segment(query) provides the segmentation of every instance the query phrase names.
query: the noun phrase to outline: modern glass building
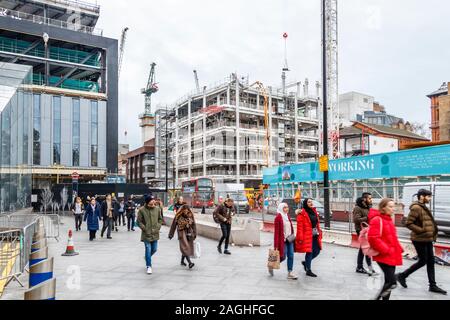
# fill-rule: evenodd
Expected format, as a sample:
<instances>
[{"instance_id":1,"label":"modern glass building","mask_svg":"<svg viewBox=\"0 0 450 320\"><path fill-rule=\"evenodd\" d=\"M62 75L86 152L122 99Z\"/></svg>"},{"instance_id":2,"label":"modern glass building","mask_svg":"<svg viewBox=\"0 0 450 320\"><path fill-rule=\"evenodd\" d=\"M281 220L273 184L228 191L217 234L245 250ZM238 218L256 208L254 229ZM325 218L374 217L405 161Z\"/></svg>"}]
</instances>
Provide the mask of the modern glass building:
<instances>
[{"instance_id":1,"label":"modern glass building","mask_svg":"<svg viewBox=\"0 0 450 320\"><path fill-rule=\"evenodd\" d=\"M6 63L0 63L0 139L1 143L0 150L0 213L17 210L31 206L32 179L33 137L32 131L33 117L33 96L30 90L30 84L32 80L32 68L29 66Z\"/></svg>"}]
</instances>

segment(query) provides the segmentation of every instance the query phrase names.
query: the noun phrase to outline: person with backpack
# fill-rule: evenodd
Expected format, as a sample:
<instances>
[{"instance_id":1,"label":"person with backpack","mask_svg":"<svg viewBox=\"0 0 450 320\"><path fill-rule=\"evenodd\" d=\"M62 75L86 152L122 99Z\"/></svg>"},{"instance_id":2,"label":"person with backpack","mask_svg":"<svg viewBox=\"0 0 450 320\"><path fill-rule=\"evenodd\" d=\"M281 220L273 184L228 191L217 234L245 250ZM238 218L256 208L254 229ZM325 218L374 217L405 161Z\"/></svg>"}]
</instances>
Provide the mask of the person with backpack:
<instances>
[{"instance_id":1,"label":"person with backpack","mask_svg":"<svg viewBox=\"0 0 450 320\"><path fill-rule=\"evenodd\" d=\"M132 196L130 196L127 203L125 204L125 208L127 220L127 227L128 231L135 231L134 227L135 223L136 213L135 214L136 209L136 205L134 201Z\"/></svg>"},{"instance_id":2,"label":"person with backpack","mask_svg":"<svg viewBox=\"0 0 450 320\"><path fill-rule=\"evenodd\" d=\"M433 242L437 242L438 228L433 215L427 205L431 202L432 192L428 190L422 189L417 193L418 201L413 203L410 207L410 212L406 222L406 226L411 232L411 239L419 258L418 262L413 265L408 269L397 275L398 282L405 288L407 288L406 279L413 273L425 266L427 266L427 272L429 283L429 291L435 293L446 295L448 293L437 286L435 278L435 259Z\"/></svg>"},{"instance_id":3,"label":"person with backpack","mask_svg":"<svg viewBox=\"0 0 450 320\"><path fill-rule=\"evenodd\" d=\"M186 267L185 259L188 263L189 269L191 269L196 265L191 261L190 257L194 256L194 240L196 239L197 235L196 225L194 215L192 211L188 205L184 205L177 210L177 211L170 229L168 236L170 240L174 237L175 231L177 229L178 238L181 252L182 256L181 261L181 265Z\"/></svg>"},{"instance_id":4,"label":"person with backpack","mask_svg":"<svg viewBox=\"0 0 450 320\"><path fill-rule=\"evenodd\" d=\"M284 203L280 203L277 209L277 215L274 222L274 249L279 251L280 255L280 262L287 260L288 278L290 280L297 280L298 276L293 273L294 261L294 243L296 238L293 226L291 219L289 215L289 208L288 204ZM273 269L269 268L269 272L272 277L273 275Z\"/></svg>"},{"instance_id":5,"label":"person with backpack","mask_svg":"<svg viewBox=\"0 0 450 320\"><path fill-rule=\"evenodd\" d=\"M322 249L322 231L320 225L320 220L319 215L313 203L312 199L309 198L304 200L301 212L297 216L297 233L295 243L295 252L300 253L306 253L305 259L302 263L307 276L314 278L318 276L312 272L311 268L312 260L316 258L320 253Z\"/></svg>"},{"instance_id":6,"label":"person with backpack","mask_svg":"<svg viewBox=\"0 0 450 320\"><path fill-rule=\"evenodd\" d=\"M218 253L222 254L222 245L225 240L225 249L223 252L223 254L230 255L231 253L228 249L229 245L229 241L231 233L232 219L236 212L233 199L227 198L223 204L218 206L213 213L213 217L215 222L220 224L221 229L222 233L222 236L217 247Z\"/></svg>"},{"instance_id":7,"label":"person with backpack","mask_svg":"<svg viewBox=\"0 0 450 320\"><path fill-rule=\"evenodd\" d=\"M369 193L363 193L361 198L357 198L356 204L353 210L353 220L356 232L359 238L363 225L368 225L368 217L369 211L372 206L372 195ZM364 274L368 274L369 276L376 275L376 273L372 266L372 261L370 256L365 256L361 247L360 248L358 254L357 260L357 264L356 273ZM363 264L365 258L369 271L365 270Z\"/></svg>"},{"instance_id":8,"label":"person with backpack","mask_svg":"<svg viewBox=\"0 0 450 320\"><path fill-rule=\"evenodd\" d=\"M390 300L391 291L397 287L395 272L396 267L403 265L403 258L402 256L403 250L398 239L397 231L392 218L395 210L395 202L391 199L384 199L380 202L378 210L370 209L369 214L369 226L367 238L372 251L376 251L373 255L373 260L377 262L384 274L384 284L381 290L375 300Z\"/></svg>"}]
</instances>

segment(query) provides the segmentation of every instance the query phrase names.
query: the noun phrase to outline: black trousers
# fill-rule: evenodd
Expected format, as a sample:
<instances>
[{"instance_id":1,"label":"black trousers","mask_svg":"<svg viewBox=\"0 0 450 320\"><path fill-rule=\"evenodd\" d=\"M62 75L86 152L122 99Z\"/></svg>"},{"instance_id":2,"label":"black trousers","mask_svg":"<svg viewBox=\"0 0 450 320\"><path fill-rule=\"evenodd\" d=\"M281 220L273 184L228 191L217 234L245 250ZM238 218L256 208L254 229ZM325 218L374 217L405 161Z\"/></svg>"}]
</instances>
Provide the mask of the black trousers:
<instances>
[{"instance_id":1,"label":"black trousers","mask_svg":"<svg viewBox=\"0 0 450 320\"><path fill-rule=\"evenodd\" d=\"M81 227L83 219L83 215L81 214L76 214L74 215L75 219L75 223L76 231L82 230L81 229Z\"/></svg>"},{"instance_id":2,"label":"black trousers","mask_svg":"<svg viewBox=\"0 0 450 320\"><path fill-rule=\"evenodd\" d=\"M129 232L130 228L132 230L134 230L135 219L135 215L133 214L129 215L127 215L127 228Z\"/></svg>"},{"instance_id":3,"label":"black trousers","mask_svg":"<svg viewBox=\"0 0 450 320\"><path fill-rule=\"evenodd\" d=\"M182 257L181 262L184 263L185 259L187 260L188 264L191 264L192 263L190 257L182 255Z\"/></svg>"},{"instance_id":4,"label":"black trousers","mask_svg":"<svg viewBox=\"0 0 450 320\"><path fill-rule=\"evenodd\" d=\"M112 218L107 217L103 219L103 227L101 233L102 237L107 229L107 237L111 237L111 231L113 227L113 218Z\"/></svg>"},{"instance_id":5,"label":"black trousers","mask_svg":"<svg viewBox=\"0 0 450 320\"><path fill-rule=\"evenodd\" d=\"M362 269L363 268L364 256L368 267L370 267L372 265L372 261L370 257L369 256L365 256L361 248L360 247L358 254L357 263L357 267L358 269ZM361 232L357 232L358 238Z\"/></svg>"},{"instance_id":6,"label":"black trousers","mask_svg":"<svg viewBox=\"0 0 450 320\"><path fill-rule=\"evenodd\" d=\"M394 266L390 266L382 263L378 263L378 264L382 270L384 275L384 284L381 290L378 295L376 300L380 300L381 298L384 300L389 300L391 295L390 293L384 297L380 296L388 289L395 285L396 285L396 280L395 273L396 267Z\"/></svg>"},{"instance_id":7,"label":"black trousers","mask_svg":"<svg viewBox=\"0 0 450 320\"><path fill-rule=\"evenodd\" d=\"M219 247L221 247L223 242L225 241L225 250L227 250L229 245L229 241L231 233L231 224L225 223L221 223L220 226L221 226L222 234L222 238L221 238L219 243Z\"/></svg>"},{"instance_id":8,"label":"black trousers","mask_svg":"<svg viewBox=\"0 0 450 320\"><path fill-rule=\"evenodd\" d=\"M413 273L426 265L427 267L427 272L429 281L429 285L432 286L436 285L435 276L435 265L434 248L432 242L419 242L413 241L413 244L417 252L419 258L418 262L413 265L408 269L401 274L406 278Z\"/></svg>"},{"instance_id":9,"label":"black trousers","mask_svg":"<svg viewBox=\"0 0 450 320\"><path fill-rule=\"evenodd\" d=\"M91 231L90 229L89 234L89 238L91 241L96 238L96 235L97 231Z\"/></svg>"}]
</instances>

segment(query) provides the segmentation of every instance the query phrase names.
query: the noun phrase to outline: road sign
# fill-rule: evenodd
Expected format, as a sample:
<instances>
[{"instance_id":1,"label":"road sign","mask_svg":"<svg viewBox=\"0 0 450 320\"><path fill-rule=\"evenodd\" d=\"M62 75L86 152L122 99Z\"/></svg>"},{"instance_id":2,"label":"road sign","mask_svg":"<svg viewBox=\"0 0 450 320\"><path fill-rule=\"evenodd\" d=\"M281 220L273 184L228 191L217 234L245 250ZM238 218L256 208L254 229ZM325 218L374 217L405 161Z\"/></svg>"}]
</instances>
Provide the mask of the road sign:
<instances>
[{"instance_id":1,"label":"road sign","mask_svg":"<svg viewBox=\"0 0 450 320\"><path fill-rule=\"evenodd\" d=\"M321 156L319 160L319 168L320 172L328 172L329 168L329 159L327 155L323 156Z\"/></svg>"},{"instance_id":2,"label":"road sign","mask_svg":"<svg viewBox=\"0 0 450 320\"><path fill-rule=\"evenodd\" d=\"M79 174L77 172L73 172L72 174L72 178L75 182L76 181L79 179Z\"/></svg>"}]
</instances>

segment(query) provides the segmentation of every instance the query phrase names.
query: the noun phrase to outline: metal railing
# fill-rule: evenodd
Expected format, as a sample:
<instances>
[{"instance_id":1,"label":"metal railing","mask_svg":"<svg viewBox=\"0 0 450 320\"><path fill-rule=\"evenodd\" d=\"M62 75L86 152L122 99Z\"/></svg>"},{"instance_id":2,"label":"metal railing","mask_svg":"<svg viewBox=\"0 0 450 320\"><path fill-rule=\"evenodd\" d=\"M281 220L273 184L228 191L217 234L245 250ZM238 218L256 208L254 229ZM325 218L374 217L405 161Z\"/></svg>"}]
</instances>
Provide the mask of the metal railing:
<instances>
[{"instance_id":1,"label":"metal railing","mask_svg":"<svg viewBox=\"0 0 450 320\"><path fill-rule=\"evenodd\" d=\"M4 291L7 286L12 280L16 280L23 286L18 279L18 278L23 272L21 260L22 256L21 254L22 242L22 230L12 230L0 232L0 298Z\"/></svg>"},{"instance_id":2,"label":"metal railing","mask_svg":"<svg viewBox=\"0 0 450 320\"><path fill-rule=\"evenodd\" d=\"M27 21L39 24L43 24L70 30L87 33L99 36L103 36L103 30L96 28L83 25L70 23L66 21L58 20L45 17L12 10L0 7L0 16L9 17L13 19Z\"/></svg>"}]
</instances>

